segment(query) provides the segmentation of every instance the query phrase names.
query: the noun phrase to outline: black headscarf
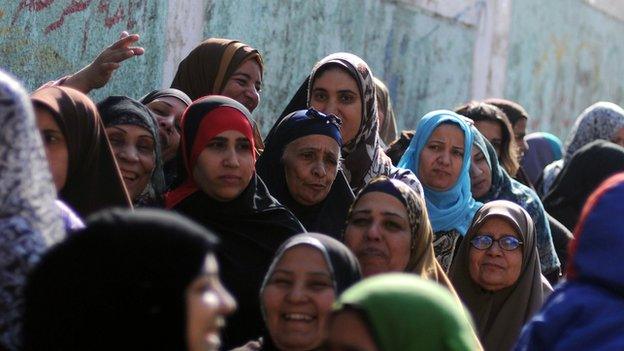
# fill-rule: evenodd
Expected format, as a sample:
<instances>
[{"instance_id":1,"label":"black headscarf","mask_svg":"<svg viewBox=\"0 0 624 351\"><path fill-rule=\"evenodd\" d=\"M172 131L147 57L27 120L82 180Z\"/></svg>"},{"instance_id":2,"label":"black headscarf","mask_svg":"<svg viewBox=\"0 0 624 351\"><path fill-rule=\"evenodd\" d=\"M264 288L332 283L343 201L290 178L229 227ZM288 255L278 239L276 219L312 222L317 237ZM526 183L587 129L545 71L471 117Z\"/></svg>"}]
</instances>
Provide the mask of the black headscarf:
<instances>
[{"instance_id":1,"label":"black headscarf","mask_svg":"<svg viewBox=\"0 0 624 351\"><path fill-rule=\"evenodd\" d=\"M608 177L618 172L624 171L624 148L616 144L603 140L597 140L579 149L568 163L567 162L543 202L545 209L549 213L569 229L573 231L579 218L582 208L590 194Z\"/></svg>"},{"instance_id":2,"label":"black headscarf","mask_svg":"<svg viewBox=\"0 0 624 351\"><path fill-rule=\"evenodd\" d=\"M188 95L180 90L171 88L164 89L154 90L139 99L142 104L146 105L155 100L164 97L171 97L176 98L184 103L188 107L192 102Z\"/></svg>"},{"instance_id":3,"label":"black headscarf","mask_svg":"<svg viewBox=\"0 0 624 351\"><path fill-rule=\"evenodd\" d=\"M293 214L270 195L266 186L255 173L246 189L235 199L228 202L217 201L200 190L190 186L186 192L184 185L172 191L173 197L168 196L167 200L174 210L184 214L215 231L221 240L220 250L218 255L225 286L234 296L239 303L238 309L228 320L228 327L224 330L223 349L239 346L260 335L263 327L258 298L258 293L261 283L276 250L285 240L298 233L306 231ZM249 113L242 105L231 99L219 96L209 96L196 101L186 110L183 120L182 150L185 154L185 163L192 158L192 151L195 140L202 137L198 132L202 120L214 110L225 106L239 110L241 114L248 117Z\"/></svg>"},{"instance_id":4,"label":"black headscarf","mask_svg":"<svg viewBox=\"0 0 624 351\"><path fill-rule=\"evenodd\" d=\"M186 350L186 291L189 285L201 272L207 255L212 253L217 239L206 229L176 214L158 210L141 209L133 212L117 209L100 213L91 218L86 229L78 232L48 252L30 276L26 290L26 305L24 325L24 350Z\"/></svg>"},{"instance_id":5,"label":"black headscarf","mask_svg":"<svg viewBox=\"0 0 624 351\"><path fill-rule=\"evenodd\" d=\"M279 123L265 142L265 150L256 163L257 173L264 181L271 194L292 211L302 223L308 231L314 231L324 233L336 238L340 238L345 227L349 207L353 201L354 195L340 169L326 198L318 204L310 206L300 204L292 198L286 183L285 171L282 159L284 151L288 144L302 137L310 135L325 135L335 139L339 146L342 144L339 128L339 120L332 115L328 116L311 109L297 111L291 114Z\"/></svg>"}]
</instances>

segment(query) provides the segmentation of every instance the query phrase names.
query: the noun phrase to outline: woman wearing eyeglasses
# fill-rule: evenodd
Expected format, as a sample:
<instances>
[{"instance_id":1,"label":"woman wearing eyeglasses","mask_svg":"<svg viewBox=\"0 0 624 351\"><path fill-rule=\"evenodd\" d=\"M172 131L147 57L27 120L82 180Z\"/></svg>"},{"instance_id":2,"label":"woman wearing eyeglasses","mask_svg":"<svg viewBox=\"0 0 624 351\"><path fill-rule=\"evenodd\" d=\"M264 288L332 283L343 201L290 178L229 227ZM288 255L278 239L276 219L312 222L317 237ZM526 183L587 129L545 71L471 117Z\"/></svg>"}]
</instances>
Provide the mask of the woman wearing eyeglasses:
<instances>
[{"instance_id":1,"label":"woman wearing eyeglasses","mask_svg":"<svg viewBox=\"0 0 624 351\"><path fill-rule=\"evenodd\" d=\"M466 305L474 318L478 333L485 350L509 350L515 343L523 325L541 306L546 297L553 290L541 273L532 219L526 211L517 204L504 200L497 200L484 204L475 215L474 219L461 245L450 269L450 278L462 300Z\"/></svg>"}]
</instances>

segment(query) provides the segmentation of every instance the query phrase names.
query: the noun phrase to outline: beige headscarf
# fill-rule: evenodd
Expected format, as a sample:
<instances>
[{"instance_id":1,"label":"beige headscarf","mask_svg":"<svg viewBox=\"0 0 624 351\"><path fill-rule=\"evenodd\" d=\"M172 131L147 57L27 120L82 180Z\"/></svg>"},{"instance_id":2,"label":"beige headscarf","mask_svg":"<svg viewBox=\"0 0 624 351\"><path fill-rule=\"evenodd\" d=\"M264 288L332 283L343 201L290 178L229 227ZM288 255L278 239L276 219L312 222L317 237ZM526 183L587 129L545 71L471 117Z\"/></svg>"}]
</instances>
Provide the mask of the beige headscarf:
<instances>
[{"instance_id":1,"label":"beige headscarf","mask_svg":"<svg viewBox=\"0 0 624 351\"><path fill-rule=\"evenodd\" d=\"M385 144L388 145L397 139L397 134L396 117L393 109L392 104L387 86L381 80L374 76L373 80L375 85L375 89L378 108L378 119L382 113L384 117L383 121L378 122L380 126L378 132L380 137Z\"/></svg>"},{"instance_id":2,"label":"beige headscarf","mask_svg":"<svg viewBox=\"0 0 624 351\"><path fill-rule=\"evenodd\" d=\"M476 214L470 227L459 248L458 253L451 266L449 276L461 298L471 312L476 324L480 338L486 350L510 350L515 344L522 328L525 323L541 306L543 302L552 289L541 273L535 238L533 221L525 210L517 204L504 200L497 200L484 204ZM491 217L501 217L514 227L523 242L523 255L521 272L517 281L513 286L494 292L486 291L471 279L469 271L469 254L471 246L470 242L484 223Z\"/></svg>"}]
</instances>

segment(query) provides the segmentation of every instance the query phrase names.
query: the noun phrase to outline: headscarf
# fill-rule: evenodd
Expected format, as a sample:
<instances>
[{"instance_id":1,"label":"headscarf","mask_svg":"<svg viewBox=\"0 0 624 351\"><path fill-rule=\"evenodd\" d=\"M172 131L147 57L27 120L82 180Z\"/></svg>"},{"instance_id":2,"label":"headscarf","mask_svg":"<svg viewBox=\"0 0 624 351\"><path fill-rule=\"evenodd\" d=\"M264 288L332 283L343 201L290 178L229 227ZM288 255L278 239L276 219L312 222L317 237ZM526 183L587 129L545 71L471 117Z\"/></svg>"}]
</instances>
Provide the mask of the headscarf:
<instances>
[{"instance_id":1,"label":"headscarf","mask_svg":"<svg viewBox=\"0 0 624 351\"><path fill-rule=\"evenodd\" d=\"M193 101L207 95L213 95L220 94L231 75L246 61L250 59L254 60L261 66L261 75L263 71L263 61L259 52L250 46L235 40L216 38L209 38L204 41L194 48L179 65L175 76L170 88L178 89L187 94Z\"/></svg>"},{"instance_id":2,"label":"headscarf","mask_svg":"<svg viewBox=\"0 0 624 351\"><path fill-rule=\"evenodd\" d=\"M136 206L144 206L161 204L165 186L161 153L160 139L158 128L155 117L149 109L141 103L131 98L124 96L110 96L97 104L103 123L106 128L118 125L132 125L140 127L148 131L151 135L154 141L154 154L155 166L151 173L150 182L134 202Z\"/></svg>"},{"instance_id":3,"label":"headscarf","mask_svg":"<svg viewBox=\"0 0 624 351\"><path fill-rule=\"evenodd\" d=\"M75 210L83 218L103 208L114 206L132 207L99 114L93 102L85 95L76 90L60 86L54 86L38 90L31 95L31 100L35 106L44 108L50 112L66 139L68 151L68 167L66 184L59 192L59 198Z\"/></svg>"},{"instance_id":4,"label":"headscarf","mask_svg":"<svg viewBox=\"0 0 624 351\"><path fill-rule=\"evenodd\" d=\"M353 310L365 319L365 323L370 327L369 331L379 350L388 351L421 350L477 350L481 349L473 335L472 325L467 313L448 291L435 284L414 276L400 273L393 273L371 277L355 285L343 293L335 304L334 315L342 311Z\"/></svg>"},{"instance_id":5,"label":"headscarf","mask_svg":"<svg viewBox=\"0 0 624 351\"><path fill-rule=\"evenodd\" d=\"M349 217L360 199L366 194L373 192L381 192L394 197L402 203L407 212L411 235L410 257L404 272L413 272L425 279L435 281L448 289L454 294L454 290L444 271L436 259L433 247L433 233L423 198L404 183L386 176L379 176L367 184L358 194L349 212Z\"/></svg>"},{"instance_id":6,"label":"headscarf","mask_svg":"<svg viewBox=\"0 0 624 351\"><path fill-rule=\"evenodd\" d=\"M434 232L457 230L461 235L465 235L475 213L482 204L472 199L469 170L471 165L471 151L474 135L466 119L449 110L437 110L428 113L420 120L417 126L415 135L412 139L408 148L401 159L398 166L404 168L408 168L418 175L420 155L430 136L441 123L451 123L459 128L464 136L464 157L458 180L451 188L445 191L437 191L424 185L424 191L427 208Z\"/></svg>"},{"instance_id":7,"label":"headscarf","mask_svg":"<svg viewBox=\"0 0 624 351\"><path fill-rule=\"evenodd\" d=\"M78 232L48 252L29 278L26 293L26 308L24 328L25 350L185 350L187 318L186 291L192 281L202 273L206 256L212 254L217 240L212 233L182 216L167 211L142 209L134 212L115 209L97 214L89 220L87 228Z\"/></svg>"},{"instance_id":8,"label":"headscarf","mask_svg":"<svg viewBox=\"0 0 624 351\"><path fill-rule=\"evenodd\" d=\"M563 154L562 144L558 137L552 134L543 132L537 132L526 135L525 140L529 146L529 147L526 151L522 160L522 166L530 180L533 184L537 182L545 166L561 158Z\"/></svg>"},{"instance_id":9,"label":"headscarf","mask_svg":"<svg viewBox=\"0 0 624 351\"><path fill-rule=\"evenodd\" d=\"M535 192L527 186L512 178L499 163L496 152L493 147L481 133L474 129L475 140L475 144L483 153L491 169L491 186L488 192L482 197L476 200L485 203L495 200L508 200L522 207L529 215L532 219L535 226L535 233L541 267L542 271L546 275L559 272L560 263L554 245L552 235L546 212L539 198Z\"/></svg>"},{"instance_id":10,"label":"headscarf","mask_svg":"<svg viewBox=\"0 0 624 351\"><path fill-rule=\"evenodd\" d=\"M17 81L0 70L0 157L1 161L0 166L0 349L20 350L19 336L24 303L22 294L27 274L46 249L62 239L65 235L59 211L54 202L56 195L40 135L37 130L33 109L25 90Z\"/></svg>"},{"instance_id":11,"label":"headscarf","mask_svg":"<svg viewBox=\"0 0 624 351\"><path fill-rule=\"evenodd\" d=\"M377 106L372 72L366 62L356 55L348 53L334 53L324 58L315 64L309 77L298 90L276 123L276 125L288 114L296 110L304 109L310 106L312 87L320 72L324 72L328 65L335 65L341 68L354 79L358 87L362 104L362 113L360 126L356 136L342 147L345 169L343 170L353 191L356 192L369 181L379 175L386 175L401 180L418 192L422 194L422 188L416 176L408 170L394 167L391 161L385 154L381 147L382 143L378 133ZM270 137L274 130L269 133Z\"/></svg>"},{"instance_id":12,"label":"headscarf","mask_svg":"<svg viewBox=\"0 0 624 351\"><path fill-rule=\"evenodd\" d=\"M566 165L553 185L551 190L544 199L544 205L549 213L572 231L576 225L580 215L582 207L589 196L599 185L603 181L615 173L624 171L624 148L616 144L603 140L597 140L581 148Z\"/></svg>"},{"instance_id":13,"label":"headscarf","mask_svg":"<svg viewBox=\"0 0 624 351\"><path fill-rule=\"evenodd\" d=\"M460 296L475 320L479 335L486 350L509 350L515 343L523 325L541 306L545 298L552 290L547 281L542 277L534 233L533 221L527 212L517 204L504 200L497 200L484 204L476 214L468 232L461 244L456 257L452 264L449 276ZM519 238L523 242L522 251L522 266L519 278L514 285L495 292L486 291L473 280L469 274L471 241L479 232L480 227L489 219L494 217L502 218L515 228Z\"/></svg>"},{"instance_id":14,"label":"headscarf","mask_svg":"<svg viewBox=\"0 0 624 351\"><path fill-rule=\"evenodd\" d=\"M215 136L226 130L238 130L253 144L249 114L245 107L230 98L219 96L209 96L195 101L185 112L182 122L182 138L181 147L185 166L189 175L184 184L167 194L166 199L167 206L197 221L215 232L221 240L221 249L218 256L225 286L229 289L239 303L239 308L228 320L229 327L224 330L223 348L227 349L239 346L258 336L263 327L258 297L262 280L277 249L286 239L305 230L293 214L273 198L260 178L254 173L248 185L236 199L224 203L213 199L198 188L193 179L192 174L197 158L208 142Z\"/></svg>"},{"instance_id":15,"label":"headscarf","mask_svg":"<svg viewBox=\"0 0 624 351\"><path fill-rule=\"evenodd\" d=\"M384 113L384 119L379 128L379 135L383 142L388 145L394 141L397 137L396 117L392 105L389 92L387 86L378 78L374 77L375 90L378 107L378 113Z\"/></svg>"},{"instance_id":16,"label":"headscarf","mask_svg":"<svg viewBox=\"0 0 624 351\"><path fill-rule=\"evenodd\" d=\"M188 95L180 90L172 88L164 89L154 90L139 99L142 104L146 105L155 100L165 97L172 97L178 99L188 107L192 102Z\"/></svg>"},{"instance_id":17,"label":"headscarf","mask_svg":"<svg viewBox=\"0 0 624 351\"><path fill-rule=\"evenodd\" d=\"M317 231L334 237L339 238L344 229L349 206L353 203L354 196L340 168L330 190L325 199L318 204L310 206L300 204L292 198L287 186L283 161L283 154L288 144L300 138L310 135L325 135L335 140L338 145L342 146L342 140L340 132L340 120L332 115L326 115L312 109L296 111L281 121L279 125L270 136L266 139L264 152L259 158L256 164L257 173L262 178L270 192L273 196L292 211L309 231Z\"/></svg>"},{"instance_id":18,"label":"headscarf","mask_svg":"<svg viewBox=\"0 0 624 351\"><path fill-rule=\"evenodd\" d=\"M563 159L552 163L545 168L540 191L542 196L546 196L552 188L559 175L568 162L570 162L573 156L579 149L595 140L606 140L610 141L614 135L620 129L624 127L624 109L614 103L601 101L594 104L585 109L577 118L565 143Z\"/></svg>"}]
</instances>

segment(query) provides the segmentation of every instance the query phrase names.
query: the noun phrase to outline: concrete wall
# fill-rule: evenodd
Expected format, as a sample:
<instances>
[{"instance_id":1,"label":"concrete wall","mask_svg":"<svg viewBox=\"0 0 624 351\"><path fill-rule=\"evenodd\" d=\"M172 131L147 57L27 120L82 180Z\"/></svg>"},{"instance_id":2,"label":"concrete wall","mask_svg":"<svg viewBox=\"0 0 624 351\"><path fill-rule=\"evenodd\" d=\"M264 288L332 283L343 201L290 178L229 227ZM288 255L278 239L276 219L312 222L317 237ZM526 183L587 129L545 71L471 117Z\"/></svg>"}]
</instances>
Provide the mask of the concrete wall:
<instances>
[{"instance_id":1,"label":"concrete wall","mask_svg":"<svg viewBox=\"0 0 624 351\"><path fill-rule=\"evenodd\" d=\"M262 103L254 115L266 132L315 62L331 52L349 51L361 56L368 62L374 73L388 83L401 128L413 128L420 116L432 109L452 108L469 99L497 95L519 100L533 117L529 128L553 131L564 137L573 118L586 106L598 99L609 99L622 104L624 47L620 38L624 25L615 13L624 13L624 4L611 0L243 0L236 1L220 0L0 0L0 66L22 79L29 89L83 67L125 30L140 34L147 54L124 63L108 86L93 93L95 101L113 93L138 97L154 88L168 86L179 61L203 38L212 36L236 38L260 49L265 58L266 68ZM622 11L608 11L615 6Z\"/></svg>"}]
</instances>

